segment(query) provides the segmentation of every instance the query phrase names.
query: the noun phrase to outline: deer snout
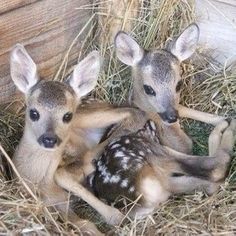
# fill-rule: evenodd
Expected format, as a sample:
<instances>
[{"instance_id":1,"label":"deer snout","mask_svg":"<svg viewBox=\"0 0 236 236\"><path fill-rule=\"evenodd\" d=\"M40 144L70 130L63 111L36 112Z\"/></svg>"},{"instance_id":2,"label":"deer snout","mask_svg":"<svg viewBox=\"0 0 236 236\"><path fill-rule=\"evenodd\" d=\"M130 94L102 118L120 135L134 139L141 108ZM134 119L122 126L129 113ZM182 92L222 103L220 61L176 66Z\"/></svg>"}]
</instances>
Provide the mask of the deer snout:
<instances>
[{"instance_id":1,"label":"deer snout","mask_svg":"<svg viewBox=\"0 0 236 236\"><path fill-rule=\"evenodd\" d=\"M178 116L178 111L175 109L168 109L168 110L162 113L159 113L159 114L163 121L170 123L174 123L178 120L179 114Z\"/></svg>"},{"instance_id":2,"label":"deer snout","mask_svg":"<svg viewBox=\"0 0 236 236\"><path fill-rule=\"evenodd\" d=\"M59 145L61 141L59 137L55 134L51 132L47 132L45 133L39 137L38 142L38 143L46 148L53 148L57 145Z\"/></svg>"}]
</instances>

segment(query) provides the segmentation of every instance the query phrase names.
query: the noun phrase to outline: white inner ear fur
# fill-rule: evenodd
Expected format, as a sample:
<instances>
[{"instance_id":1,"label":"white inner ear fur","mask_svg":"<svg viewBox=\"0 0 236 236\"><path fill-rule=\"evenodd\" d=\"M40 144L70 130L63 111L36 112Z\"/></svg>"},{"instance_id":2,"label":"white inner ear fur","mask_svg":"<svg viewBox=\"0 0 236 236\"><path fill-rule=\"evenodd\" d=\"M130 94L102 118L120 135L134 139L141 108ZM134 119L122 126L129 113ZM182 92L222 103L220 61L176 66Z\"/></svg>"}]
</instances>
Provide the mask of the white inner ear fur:
<instances>
[{"instance_id":1,"label":"white inner ear fur","mask_svg":"<svg viewBox=\"0 0 236 236\"><path fill-rule=\"evenodd\" d=\"M115 38L115 45L117 57L125 64L130 66L134 66L139 62L140 62L143 57L144 51L134 39L130 36L124 32L118 32L118 33Z\"/></svg>"},{"instance_id":2,"label":"white inner ear fur","mask_svg":"<svg viewBox=\"0 0 236 236\"><path fill-rule=\"evenodd\" d=\"M98 51L92 51L92 52L88 54L85 58L76 65L71 78L69 81L70 86L73 88L77 95L79 99L84 96L88 94L89 92L93 90L97 83L97 81L101 66L101 61L102 61Z\"/></svg>"},{"instance_id":3,"label":"white inner ear fur","mask_svg":"<svg viewBox=\"0 0 236 236\"><path fill-rule=\"evenodd\" d=\"M199 40L199 29L197 25L195 24L191 24L193 25L188 26L176 40L173 44L171 49L171 53L177 57L180 61L183 61L189 58L195 51L197 47L197 44Z\"/></svg>"},{"instance_id":4,"label":"white inner ear fur","mask_svg":"<svg viewBox=\"0 0 236 236\"><path fill-rule=\"evenodd\" d=\"M37 69L36 65L25 49L23 45L19 44L17 44L13 49L11 53L10 62L10 71L11 77L15 85L17 86L19 90L25 94L37 83L38 79L37 73Z\"/></svg>"}]
</instances>

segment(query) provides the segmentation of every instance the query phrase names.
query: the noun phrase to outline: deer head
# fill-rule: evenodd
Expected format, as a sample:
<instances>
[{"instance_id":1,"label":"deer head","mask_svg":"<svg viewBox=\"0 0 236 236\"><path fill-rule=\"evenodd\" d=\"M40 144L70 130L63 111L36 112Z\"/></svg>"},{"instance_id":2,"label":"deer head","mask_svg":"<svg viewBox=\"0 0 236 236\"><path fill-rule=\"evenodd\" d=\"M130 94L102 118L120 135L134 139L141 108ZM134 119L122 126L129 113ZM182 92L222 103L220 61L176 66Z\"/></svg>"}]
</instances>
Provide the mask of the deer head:
<instances>
[{"instance_id":1,"label":"deer head","mask_svg":"<svg viewBox=\"0 0 236 236\"><path fill-rule=\"evenodd\" d=\"M195 52L199 37L199 29L196 24L192 24L187 27L167 49L159 49L145 50L130 36L124 32L118 32L115 38L115 46L117 57L124 63L132 67L132 73L134 82L133 93L133 103L144 110L158 113L164 122L173 123L177 121L178 115L177 107L179 102L180 92L182 82L180 72L180 63L190 57Z\"/></svg>"},{"instance_id":2,"label":"deer head","mask_svg":"<svg viewBox=\"0 0 236 236\"><path fill-rule=\"evenodd\" d=\"M86 95L95 87L100 69L101 60L98 52L94 51L76 65L72 74L67 82L49 81L39 79L36 65L23 46L19 44L17 44L12 51L10 60L11 76L13 81L20 91L24 93L26 104L25 132L29 135L28 137L33 143L42 147L48 150L53 150L67 141L74 115L82 97Z\"/></svg>"}]
</instances>

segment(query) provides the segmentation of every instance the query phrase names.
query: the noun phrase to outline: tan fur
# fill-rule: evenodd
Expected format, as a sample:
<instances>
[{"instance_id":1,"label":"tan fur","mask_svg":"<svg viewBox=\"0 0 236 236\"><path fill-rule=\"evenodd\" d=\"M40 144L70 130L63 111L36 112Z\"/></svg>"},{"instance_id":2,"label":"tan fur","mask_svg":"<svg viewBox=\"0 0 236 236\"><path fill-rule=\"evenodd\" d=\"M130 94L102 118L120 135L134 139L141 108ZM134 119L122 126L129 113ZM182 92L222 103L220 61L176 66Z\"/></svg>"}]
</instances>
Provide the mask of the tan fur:
<instances>
[{"instance_id":1,"label":"tan fur","mask_svg":"<svg viewBox=\"0 0 236 236\"><path fill-rule=\"evenodd\" d=\"M219 145L213 150L214 156L205 157L193 156L178 152L166 146L157 143L153 144L157 154L155 156L151 155L146 155L145 158L147 162L136 176L135 189L137 198L142 197L140 202L141 206L136 206L129 215L132 217L141 217L152 212L160 203L164 202L173 194L191 193L197 190L203 190L210 194L214 193L225 178L230 161L230 152L232 151L236 133L236 120L233 120L229 125L225 126L225 120L223 123L219 123L213 131L214 135L210 135L209 139L209 143L213 143L216 141L220 140ZM202 177L200 173L191 173L192 168L200 171L202 170L205 177ZM132 126L129 126L129 129L126 134L132 133ZM102 182L97 191L103 191ZM173 176L176 172L183 176L177 177ZM189 170L184 168L184 165L190 166ZM146 154L146 149L142 151ZM112 169L108 169L108 171L113 171ZM141 124L139 128L143 128ZM130 178L124 176L123 178Z\"/></svg>"},{"instance_id":2,"label":"tan fur","mask_svg":"<svg viewBox=\"0 0 236 236\"><path fill-rule=\"evenodd\" d=\"M166 201L170 195L178 193L190 193L200 189L206 191L209 195L216 191L226 175L230 160L230 151L232 150L235 138L236 126L236 122L234 119L229 126L223 117L213 115L193 110L179 105L179 97L178 84L181 79L180 74L180 62L191 56L195 49L199 33L197 25L191 25L181 34L173 44L171 50L153 50L145 51L129 36L123 32L118 33L115 39L115 44L118 58L126 64L131 66L134 82L133 93L131 101L134 105L147 112L145 116L136 113L136 122L133 123L123 122L114 129L108 139L93 151L88 152L89 159L97 158L103 153L103 159L98 160L100 166L104 170L104 176L108 173L113 173L118 168L118 164L112 169L112 161L121 163L122 168L122 175L125 180L135 181L135 193L137 198L142 197L141 207L135 207L130 215L139 217L150 212L154 209L162 202ZM130 160L141 157L134 157L129 154L125 153L125 146L122 147L124 140L121 142L123 136L128 137L133 134L136 135L137 130L142 130L145 124L149 119L153 120L156 126L158 139L160 143L155 143L150 141L149 145L155 150L155 155L148 154L148 149L143 149L146 161L140 171L135 174L135 180L133 180L133 175L129 177L129 171L125 172L126 168L122 163L127 162L126 157ZM192 150L192 142L181 128L177 119L178 110L180 116L187 117L208 123L216 125L209 138L209 157L201 157L188 155ZM95 181L93 184L99 196L109 199L109 191L119 196L119 192L114 184L114 189L109 189L109 181L115 181L108 174L103 182L102 173L97 166L95 177ZM144 85L151 86L154 91L151 95L146 93ZM122 190L122 179L115 184L121 184L117 188ZM114 146L109 146L112 140L118 140ZM172 119L172 115L176 116ZM123 187L127 186L123 183ZM152 185L154 189L150 189Z\"/></svg>"},{"instance_id":3,"label":"tan fur","mask_svg":"<svg viewBox=\"0 0 236 236\"><path fill-rule=\"evenodd\" d=\"M190 53L187 52L182 55L178 55L178 48L172 51L176 53L176 57L165 51L159 50L148 51L148 56L143 63L140 61L144 51L136 45L134 47L132 41L125 45L129 39L117 43L116 48L123 50L117 55L123 59L125 63L132 66L134 83L132 102L147 113L133 112L131 116L117 120L113 111L105 110L112 113L107 114L108 120L121 123L115 126L107 140L93 149L86 153L83 159L83 172L85 176L89 175L94 169L91 163L93 159L99 158L105 148L114 140L123 136L134 133L143 128L146 122L150 119L155 122L160 143L153 143L153 147L158 154L145 156L149 164L143 166L136 179L136 197L142 196L141 207L135 207L130 215L140 217L151 212L162 202L167 200L170 195L177 193L189 193L199 189L204 190L210 194L216 191L219 185L224 178L230 161L229 151L232 150L235 130L235 121L233 121L229 127L225 123L224 118L205 113L192 110L179 105L179 94L176 90L176 86L181 79L179 75L179 63L178 58L184 58ZM172 110L179 110L180 115L212 124L217 125L209 139L209 144L210 154L214 153L213 157L201 157L186 155L192 152L192 142L180 127L178 122L168 124L158 113L166 112L171 107ZM79 175L73 175L73 168L67 171L72 177L63 178L59 173L58 184L77 195L81 196L80 190L75 188L70 187L69 179L76 179ZM147 83L152 86L157 92L159 101L147 96L144 92L143 85ZM101 118L101 120L95 124L97 128L102 122L102 114L97 113L96 119L87 120L85 115L84 123L80 123L88 127L94 124L89 121ZM195 168L201 168L206 177L190 172ZM176 173L184 175L180 177L171 176ZM155 71L154 75L158 77L153 77L153 71L159 66L159 70ZM148 64L150 58L154 60L153 64ZM214 144L218 144L219 149L214 149ZM93 203L93 207L99 207L99 204ZM167 65L171 65L163 70L162 66ZM159 78L163 78L159 83L155 82ZM132 47L140 52L134 51L131 53ZM227 145L227 152L223 151ZM164 93L162 89L168 89ZM189 170L184 168L185 164ZM103 192L102 185L100 191ZM160 101L161 107L157 102ZM157 60L157 66L154 65ZM116 39L118 41L119 34ZM165 77L169 75L171 78Z\"/></svg>"},{"instance_id":4,"label":"tan fur","mask_svg":"<svg viewBox=\"0 0 236 236\"><path fill-rule=\"evenodd\" d=\"M67 84L59 82L49 81L39 81L35 64L22 45L16 45L11 54L11 75L14 82L21 91L25 94L26 106L26 112L24 132L14 156L13 161L19 173L32 189L39 192L41 198L46 205L54 206L61 212L63 217L80 227L81 232L90 235L103 235L97 229L95 225L90 222L80 219L71 209L67 209L69 195L66 190L77 193L82 199L90 204L103 216L107 223L113 224L117 224L122 220L123 216L118 210L107 205L102 202L86 189L82 186L81 182L84 182L85 172L90 173L93 169L91 161L77 159L78 155L82 155L89 149L98 143L106 127L114 123L129 117L132 113L133 109L127 108L128 109L115 108L107 104L100 104L95 101L86 104L82 102L78 109L77 108L81 102L80 98L88 93L94 87L100 67L98 53L94 51L76 66L72 76ZM72 155L72 159L63 161L63 156L68 154ZM71 120L64 121L64 117L70 113L73 115Z\"/></svg>"}]
</instances>

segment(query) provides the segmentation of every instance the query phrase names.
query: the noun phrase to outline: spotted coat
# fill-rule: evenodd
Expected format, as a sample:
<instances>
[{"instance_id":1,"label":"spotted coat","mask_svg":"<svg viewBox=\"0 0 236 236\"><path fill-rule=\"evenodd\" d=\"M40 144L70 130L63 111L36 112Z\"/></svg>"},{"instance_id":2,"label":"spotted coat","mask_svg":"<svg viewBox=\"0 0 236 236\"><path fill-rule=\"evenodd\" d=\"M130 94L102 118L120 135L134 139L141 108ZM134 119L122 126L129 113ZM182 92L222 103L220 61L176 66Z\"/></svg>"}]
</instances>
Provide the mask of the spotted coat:
<instances>
[{"instance_id":1,"label":"spotted coat","mask_svg":"<svg viewBox=\"0 0 236 236\"><path fill-rule=\"evenodd\" d=\"M147 164L146 156L152 154L156 154L154 148L155 144L159 143L157 129L155 124L152 120L148 120L143 128L134 133L128 134L130 135L125 135L112 141L109 145L106 146L104 152L100 157L95 164L96 166L96 170L94 174L90 178L90 184L98 197L104 199L109 203L113 203L118 196L124 196L128 198L133 200L137 197L138 193L136 190L136 184L135 180L139 172Z\"/></svg>"}]
</instances>

